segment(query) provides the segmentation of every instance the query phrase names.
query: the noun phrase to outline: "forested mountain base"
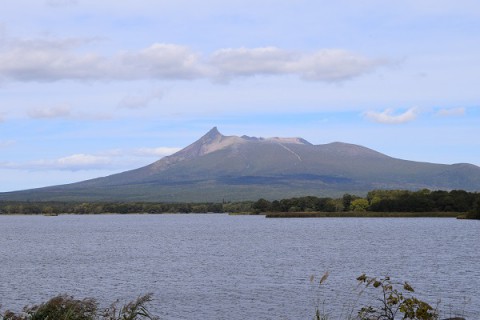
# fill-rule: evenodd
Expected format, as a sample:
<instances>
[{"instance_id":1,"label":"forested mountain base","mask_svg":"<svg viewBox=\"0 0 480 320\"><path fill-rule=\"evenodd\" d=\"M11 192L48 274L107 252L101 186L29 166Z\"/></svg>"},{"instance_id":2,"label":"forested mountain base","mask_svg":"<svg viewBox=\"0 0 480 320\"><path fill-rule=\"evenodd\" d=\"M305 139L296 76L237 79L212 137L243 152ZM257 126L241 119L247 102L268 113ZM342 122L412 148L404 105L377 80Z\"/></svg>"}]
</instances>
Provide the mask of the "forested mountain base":
<instances>
[{"instance_id":1,"label":"forested mountain base","mask_svg":"<svg viewBox=\"0 0 480 320\"><path fill-rule=\"evenodd\" d=\"M309 196L270 201L262 198L256 201L209 203L120 202L30 202L0 201L0 214L42 214L46 215L67 214L91 214L114 213L124 214L131 213L148 213L152 214L167 213L250 213L255 214L277 212L319 212L338 213L333 216L341 216L349 212L354 212L361 216L362 212L390 213L397 212L426 213L436 212L441 213L457 213L465 218L480 219L480 192L467 192L462 190L444 191L432 191L425 189L419 191L397 190L375 190L368 193L366 197L361 197L345 193L342 198L334 198Z\"/></svg>"}]
</instances>

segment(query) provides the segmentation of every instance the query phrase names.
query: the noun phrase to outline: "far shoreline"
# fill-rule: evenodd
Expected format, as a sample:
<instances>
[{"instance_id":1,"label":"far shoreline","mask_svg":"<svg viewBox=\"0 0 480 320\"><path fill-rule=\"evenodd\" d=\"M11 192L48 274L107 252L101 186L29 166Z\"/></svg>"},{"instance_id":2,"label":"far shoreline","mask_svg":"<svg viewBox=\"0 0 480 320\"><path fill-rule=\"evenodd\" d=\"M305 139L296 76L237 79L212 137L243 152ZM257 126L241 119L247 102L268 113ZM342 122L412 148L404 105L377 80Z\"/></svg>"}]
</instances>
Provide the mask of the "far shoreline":
<instances>
[{"instance_id":1,"label":"far shoreline","mask_svg":"<svg viewBox=\"0 0 480 320\"><path fill-rule=\"evenodd\" d=\"M109 212L95 213L97 212L85 213L57 213L59 214L27 213L24 214L20 213L8 214L2 213L0 215L5 217L10 216L34 216L52 218L60 216L88 216L111 215L217 215L240 216L263 216L266 218L452 218L469 220L464 213L460 212L372 212L368 211L364 212L356 212L352 211L348 212L300 212L261 212L259 213L249 212L173 212L155 213L143 212L131 213Z\"/></svg>"}]
</instances>

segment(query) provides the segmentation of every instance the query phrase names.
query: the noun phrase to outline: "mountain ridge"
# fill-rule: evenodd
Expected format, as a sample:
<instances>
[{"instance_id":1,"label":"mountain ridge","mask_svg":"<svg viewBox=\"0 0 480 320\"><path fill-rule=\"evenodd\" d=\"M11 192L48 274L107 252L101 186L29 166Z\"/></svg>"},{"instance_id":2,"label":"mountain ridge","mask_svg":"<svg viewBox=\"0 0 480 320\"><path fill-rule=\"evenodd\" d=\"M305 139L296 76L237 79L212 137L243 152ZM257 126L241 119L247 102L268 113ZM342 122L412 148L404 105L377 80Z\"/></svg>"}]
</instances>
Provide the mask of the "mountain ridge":
<instances>
[{"instance_id":1,"label":"mountain ridge","mask_svg":"<svg viewBox=\"0 0 480 320\"><path fill-rule=\"evenodd\" d=\"M214 127L196 141L179 151L143 167L104 177L97 178L71 184L4 193L0 193L0 200L25 200L132 201L190 201L255 200L261 197L272 199L304 195L337 196L347 193L362 195L373 189L461 189L472 191L480 191L480 168L471 164L463 163L449 165L397 159L363 146L340 142L314 145L302 138L261 138L244 136L225 136Z\"/></svg>"}]
</instances>

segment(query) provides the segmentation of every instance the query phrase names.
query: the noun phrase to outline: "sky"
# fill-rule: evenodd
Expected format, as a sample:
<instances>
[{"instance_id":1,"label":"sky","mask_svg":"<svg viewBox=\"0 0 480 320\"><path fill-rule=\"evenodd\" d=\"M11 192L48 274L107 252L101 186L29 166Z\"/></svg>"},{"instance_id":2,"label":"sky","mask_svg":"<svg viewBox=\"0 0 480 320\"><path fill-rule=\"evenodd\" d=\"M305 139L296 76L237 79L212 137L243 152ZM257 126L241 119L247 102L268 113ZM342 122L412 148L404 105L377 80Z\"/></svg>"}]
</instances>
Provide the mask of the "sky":
<instances>
[{"instance_id":1,"label":"sky","mask_svg":"<svg viewBox=\"0 0 480 320\"><path fill-rule=\"evenodd\" d=\"M116 173L146 165L189 145L215 126L224 135L245 135L261 137L302 137L315 145L337 141L358 144L400 159L450 164L467 162L480 166L480 2L476 0L329 1L317 0L201 0L121 0L17 0L3 1L0 13L0 192L69 183Z\"/></svg>"}]
</instances>

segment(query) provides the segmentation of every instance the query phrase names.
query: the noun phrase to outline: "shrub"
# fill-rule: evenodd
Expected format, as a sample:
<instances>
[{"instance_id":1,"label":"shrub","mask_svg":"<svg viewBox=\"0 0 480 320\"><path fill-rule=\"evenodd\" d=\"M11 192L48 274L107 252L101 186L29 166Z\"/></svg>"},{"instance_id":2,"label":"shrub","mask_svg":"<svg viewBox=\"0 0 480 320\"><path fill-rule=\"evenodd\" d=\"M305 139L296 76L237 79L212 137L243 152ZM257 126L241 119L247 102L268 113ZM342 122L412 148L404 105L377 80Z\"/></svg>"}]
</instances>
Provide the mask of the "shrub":
<instances>
[{"instance_id":1,"label":"shrub","mask_svg":"<svg viewBox=\"0 0 480 320\"><path fill-rule=\"evenodd\" d=\"M402 319L423 320L431 320L438 319L438 314L436 310L427 303L413 296L414 289L407 282L401 283L394 282L388 277L378 279L373 277L367 277L364 273L356 279L367 288L379 289L381 292L378 301L378 305L370 305L361 308L358 313L358 319L363 320L379 319L392 320L396 319L397 315L403 314Z\"/></svg>"},{"instance_id":2,"label":"shrub","mask_svg":"<svg viewBox=\"0 0 480 320\"><path fill-rule=\"evenodd\" d=\"M118 309L117 308L118 301L112 304L109 309L99 310L97 301L92 298L88 298L81 300L75 299L71 296L65 295L60 295L53 298L44 303L30 307L25 307L23 312L17 313L7 311L2 315L0 315L0 320L140 320L144 319L153 320L159 319L151 314L145 306L152 300L150 294L142 296Z\"/></svg>"}]
</instances>

